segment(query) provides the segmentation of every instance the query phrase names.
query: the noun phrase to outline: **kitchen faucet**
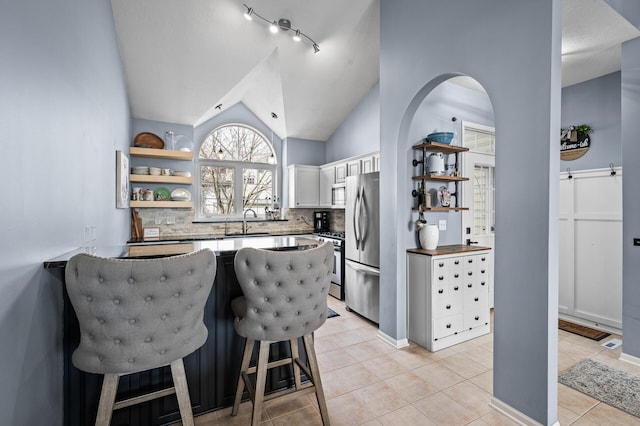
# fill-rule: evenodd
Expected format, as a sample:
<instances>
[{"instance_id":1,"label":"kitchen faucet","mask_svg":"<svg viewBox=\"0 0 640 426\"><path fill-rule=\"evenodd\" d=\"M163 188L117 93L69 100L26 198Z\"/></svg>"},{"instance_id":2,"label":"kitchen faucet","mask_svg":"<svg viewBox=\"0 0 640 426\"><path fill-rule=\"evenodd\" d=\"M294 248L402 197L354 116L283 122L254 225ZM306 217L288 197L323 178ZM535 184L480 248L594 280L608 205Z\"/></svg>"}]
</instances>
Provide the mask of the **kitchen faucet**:
<instances>
[{"instance_id":1,"label":"kitchen faucet","mask_svg":"<svg viewBox=\"0 0 640 426\"><path fill-rule=\"evenodd\" d=\"M247 222L246 217L248 212L252 212L254 218L257 218L257 214L254 209L248 208L250 209L245 210L243 214L243 228L242 233L245 234L246 234L247 230Z\"/></svg>"}]
</instances>

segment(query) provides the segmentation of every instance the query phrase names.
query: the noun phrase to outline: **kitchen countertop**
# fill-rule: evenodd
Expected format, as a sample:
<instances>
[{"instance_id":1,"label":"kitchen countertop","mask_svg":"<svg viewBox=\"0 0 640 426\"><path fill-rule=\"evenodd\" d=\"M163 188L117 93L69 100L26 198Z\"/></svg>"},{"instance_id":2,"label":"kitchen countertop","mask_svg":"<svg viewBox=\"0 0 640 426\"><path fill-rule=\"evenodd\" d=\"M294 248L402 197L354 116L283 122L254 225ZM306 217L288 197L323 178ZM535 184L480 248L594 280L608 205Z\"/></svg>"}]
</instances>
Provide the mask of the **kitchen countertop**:
<instances>
[{"instance_id":1,"label":"kitchen countertop","mask_svg":"<svg viewBox=\"0 0 640 426\"><path fill-rule=\"evenodd\" d=\"M101 257L116 258L132 258L165 256L188 253L202 249L209 248L217 255L235 252L244 247L249 247L278 250L302 250L316 246L320 243L309 235L290 235L282 236L266 235L264 236L238 237L204 240L178 240L146 241L142 244L94 247L81 247L44 262L44 269L65 267L68 260L75 255L81 253L87 253Z\"/></svg>"},{"instance_id":2,"label":"kitchen countertop","mask_svg":"<svg viewBox=\"0 0 640 426\"><path fill-rule=\"evenodd\" d=\"M479 251L492 250L488 247L465 245L459 244L461 245L456 245L438 246L435 250L418 249L420 248L412 249L407 249L407 252L418 254L431 256L435 256L455 254L462 254L474 252Z\"/></svg>"}]
</instances>

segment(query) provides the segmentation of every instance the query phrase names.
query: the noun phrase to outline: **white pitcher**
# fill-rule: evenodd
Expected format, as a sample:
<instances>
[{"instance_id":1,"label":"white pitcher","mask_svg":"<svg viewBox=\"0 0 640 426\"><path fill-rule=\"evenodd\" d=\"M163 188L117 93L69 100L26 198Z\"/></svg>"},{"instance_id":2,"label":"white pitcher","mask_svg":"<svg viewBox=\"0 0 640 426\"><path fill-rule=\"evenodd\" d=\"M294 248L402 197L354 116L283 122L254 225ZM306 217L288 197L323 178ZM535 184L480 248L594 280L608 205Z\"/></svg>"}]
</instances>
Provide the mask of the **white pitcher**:
<instances>
[{"instance_id":1,"label":"white pitcher","mask_svg":"<svg viewBox=\"0 0 640 426\"><path fill-rule=\"evenodd\" d=\"M416 223L416 227L419 233L419 238L420 244L422 248L428 250L432 250L436 249L438 244L439 238L439 230L437 225L433 224L428 224L418 221Z\"/></svg>"}]
</instances>

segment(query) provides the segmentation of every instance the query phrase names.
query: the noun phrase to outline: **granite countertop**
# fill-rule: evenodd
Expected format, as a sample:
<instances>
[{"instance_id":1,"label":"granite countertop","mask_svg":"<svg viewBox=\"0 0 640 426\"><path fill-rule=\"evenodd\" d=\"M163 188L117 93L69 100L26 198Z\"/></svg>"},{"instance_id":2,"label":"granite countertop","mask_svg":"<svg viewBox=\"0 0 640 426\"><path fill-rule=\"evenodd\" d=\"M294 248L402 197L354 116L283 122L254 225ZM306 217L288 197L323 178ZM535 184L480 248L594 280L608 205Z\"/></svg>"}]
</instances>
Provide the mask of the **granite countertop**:
<instances>
[{"instance_id":1,"label":"granite countertop","mask_svg":"<svg viewBox=\"0 0 640 426\"><path fill-rule=\"evenodd\" d=\"M88 247L81 247L44 262L44 268L63 268L71 257L80 253L87 253L102 257L119 258L155 257L182 254L207 248L211 249L217 256L224 254L234 253L243 247L249 247L278 250L302 250L317 246L319 242L308 235L290 235L280 236L268 235L266 236L257 236L200 240L170 240L148 241L142 243L118 246Z\"/></svg>"}]
</instances>

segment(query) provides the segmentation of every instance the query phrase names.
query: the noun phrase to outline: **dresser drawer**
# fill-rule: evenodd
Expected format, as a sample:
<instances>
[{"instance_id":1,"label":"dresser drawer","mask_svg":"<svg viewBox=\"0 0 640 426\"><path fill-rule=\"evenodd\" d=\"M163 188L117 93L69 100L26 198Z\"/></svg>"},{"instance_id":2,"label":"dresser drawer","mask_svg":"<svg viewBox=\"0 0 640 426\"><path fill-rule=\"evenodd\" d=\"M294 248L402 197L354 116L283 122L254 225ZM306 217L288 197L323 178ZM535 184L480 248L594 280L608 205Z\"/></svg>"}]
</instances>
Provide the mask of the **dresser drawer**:
<instances>
[{"instance_id":1,"label":"dresser drawer","mask_svg":"<svg viewBox=\"0 0 640 426\"><path fill-rule=\"evenodd\" d=\"M433 322L433 339L435 340L458 333L462 330L464 323L464 319L462 314L458 314L460 315L456 315L444 318L436 319Z\"/></svg>"},{"instance_id":2,"label":"dresser drawer","mask_svg":"<svg viewBox=\"0 0 640 426\"><path fill-rule=\"evenodd\" d=\"M469 312L465 312L464 317L464 322L463 326L464 330L468 330L477 327L482 326L489 323L489 312L486 308L484 309L480 309L474 312L474 311Z\"/></svg>"},{"instance_id":3,"label":"dresser drawer","mask_svg":"<svg viewBox=\"0 0 640 426\"><path fill-rule=\"evenodd\" d=\"M455 295L451 295L447 297L443 297L439 299L434 299L433 308L433 318L441 318L454 315L463 314L464 304L463 294L457 294Z\"/></svg>"}]
</instances>

